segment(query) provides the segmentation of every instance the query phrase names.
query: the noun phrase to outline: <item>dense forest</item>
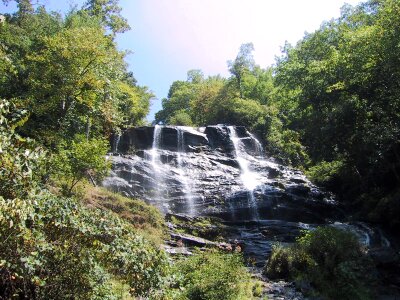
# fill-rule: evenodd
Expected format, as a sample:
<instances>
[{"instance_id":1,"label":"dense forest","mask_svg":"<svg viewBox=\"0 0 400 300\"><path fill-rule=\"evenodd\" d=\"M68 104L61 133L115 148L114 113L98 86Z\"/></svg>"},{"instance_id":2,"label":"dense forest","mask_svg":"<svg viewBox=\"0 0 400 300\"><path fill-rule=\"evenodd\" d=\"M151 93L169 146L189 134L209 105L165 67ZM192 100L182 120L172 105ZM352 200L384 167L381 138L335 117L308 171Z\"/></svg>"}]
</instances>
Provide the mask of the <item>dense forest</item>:
<instances>
[{"instance_id":1,"label":"dense forest","mask_svg":"<svg viewBox=\"0 0 400 300\"><path fill-rule=\"evenodd\" d=\"M130 296L152 299L251 299L259 294L259 282L250 276L240 255L213 251L195 254L191 258L171 264L170 259L160 246L165 236L165 221L158 210L138 200L128 199L98 187L112 166L106 158L111 135L128 128L145 124L152 96L148 88L139 85L125 62L126 52L118 50L115 37L130 29L117 0L87 0L83 6L74 8L65 15L49 11L43 6L34 7L30 0L1 0L5 4L16 1L18 10L0 17L0 299L125 299ZM400 228L400 2L396 0L371 0L355 7L344 5L340 18L324 22L318 30L308 34L294 46L286 44L274 66L263 69L256 64L252 55L254 48L251 43L243 44L235 58L227 63L231 77L212 76L205 78L201 70L189 70L186 81L174 81L163 103L163 109L156 114L156 124L200 126L220 123L246 126L264 142L267 153L285 163L301 169L316 183L334 191L357 218L381 225L393 233ZM344 244L340 252L358 247L354 237L321 231L303 236L298 242L309 250L317 238L329 240L332 235ZM368 299L368 294L348 292L342 299ZM347 255L352 259L361 253L355 250ZM298 259L307 252L300 247Z\"/></svg>"}]
</instances>

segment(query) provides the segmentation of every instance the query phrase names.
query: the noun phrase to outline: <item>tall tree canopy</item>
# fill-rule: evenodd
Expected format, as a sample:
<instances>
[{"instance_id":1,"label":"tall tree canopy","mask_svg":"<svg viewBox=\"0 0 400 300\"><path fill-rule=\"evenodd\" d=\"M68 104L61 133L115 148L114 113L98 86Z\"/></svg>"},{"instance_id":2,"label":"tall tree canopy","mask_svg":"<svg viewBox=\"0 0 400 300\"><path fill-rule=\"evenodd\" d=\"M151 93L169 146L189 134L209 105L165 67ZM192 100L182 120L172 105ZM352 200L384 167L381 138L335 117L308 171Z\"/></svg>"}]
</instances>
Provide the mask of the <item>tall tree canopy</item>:
<instances>
[{"instance_id":1,"label":"tall tree canopy","mask_svg":"<svg viewBox=\"0 0 400 300\"><path fill-rule=\"evenodd\" d=\"M28 108L30 115L25 125L21 130L22 134L46 140L49 145L61 137L70 137L77 133L91 132L95 135L109 134L113 131L142 123L149 109L149 102L152 95L146 88L137 86L136 81L128 70L124 60L127 53L118 50L112 35L108 35L107 30L117 33L128 29L127 24L121 16L118 1L88 1L82 10L74 10L64 18L58 14L47 12L42 5L34 10L29 0L17 0L18 10L14 15L8 15L5 23L0 26L0 59L3 63L0 69L0 97L17 102L19 106Z\"/></svg>"}]
</instances>

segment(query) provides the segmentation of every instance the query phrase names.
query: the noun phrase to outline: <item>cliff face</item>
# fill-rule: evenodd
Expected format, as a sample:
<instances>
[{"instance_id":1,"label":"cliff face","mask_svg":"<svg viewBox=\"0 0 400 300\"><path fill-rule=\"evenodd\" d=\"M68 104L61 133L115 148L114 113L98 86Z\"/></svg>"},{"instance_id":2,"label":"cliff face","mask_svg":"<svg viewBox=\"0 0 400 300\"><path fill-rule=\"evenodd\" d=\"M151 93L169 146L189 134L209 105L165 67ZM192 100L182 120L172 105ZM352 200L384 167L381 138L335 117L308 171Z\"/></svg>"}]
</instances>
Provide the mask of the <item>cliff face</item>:
<instances>
[{"instance_id":1,"label":"cliff face","mask_svg":"<svg viewBox=\"0 0 400 300\"><path fill-rule=\"evenodd\" d=\"M102 184L108 188L133 198L139 198L157 206L166 213L180 214L191 217L202 216L211 216L219 218L232 229L232 239L243 240L246 245L245 250L248 255L264 260L273 242L279 241L286 242L293 241L301 229L310 228L323 224L333 223L344 219L344 215L330 194L323 192L311 183L301 172L280 164L264 154L260 142L243 127L237 127L220 125L201 128L162 126L132 128L115 138L113 148L115 152L110 155L113 165L112 173ZM365 243L371 241L371 229L359 224L339 224L346 227L358 234ZM376 238L377 243L382 242Z\"/></svg>"},{"instance_id":2,"label":"cliff face","mask_svg":"<svg viewBox=\"0 0 400 300\"><path fill-rule=\"evenodd\" d=\"M113 156L113 171L111 176L105 180L104 185L129 196L141 198L160 206L163 210L191 215L214 215L230 221L249 220L276 219L297 222L324 223L326 218L337 212L329 195L320 191L308 181L302 173L283 166L264 156L259 142L243 127L213 126L197 129L186 127L166 127L165 126L133 128L123 133L116 141L114 148L118 155Z\"/></svg>"}]
</instances>

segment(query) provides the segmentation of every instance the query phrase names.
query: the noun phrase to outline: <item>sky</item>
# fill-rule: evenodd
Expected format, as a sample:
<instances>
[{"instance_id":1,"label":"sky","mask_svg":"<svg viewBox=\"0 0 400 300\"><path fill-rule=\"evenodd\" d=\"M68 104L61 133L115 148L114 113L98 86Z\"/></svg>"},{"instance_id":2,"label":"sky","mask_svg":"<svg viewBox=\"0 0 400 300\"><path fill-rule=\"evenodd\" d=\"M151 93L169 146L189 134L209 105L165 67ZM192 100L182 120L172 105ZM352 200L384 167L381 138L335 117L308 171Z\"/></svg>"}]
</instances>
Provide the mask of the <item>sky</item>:
<instances>
[{"instance_id":1,"label":"sky","mask_svg":"<svg viewBox=\"0 0 400 300\"><path fill-rule=\"evenodd\" d=\"M206 76L219 74L228 77L227 61L235 59L241 44L252 42L255 48L254 57L257 64L264 68L275 63L275 56L281 56L281 48L287 41L293 45L303 37L306 31L310 33L318 29L322 22L340 16L340 9L345 3L356 5L362 1L356 0L215 0L119 0L123 16L127 18L132 30L118 36L117 40L120 50L129 50L133 51L126 59L139 85L146 86L157 96L152 100L151 111L147 118L151 122L155 113L161 109L161 99L166 97L170 86L174 80L186 80L187 71L193 69L201 69ZM81 5L84 0L34 0L31 2L43 4L50 10L65 12L74 4ZM15 5L10 4L6 6L0 1L0 13L15 11Z\"/></svg>"}]
</instances>

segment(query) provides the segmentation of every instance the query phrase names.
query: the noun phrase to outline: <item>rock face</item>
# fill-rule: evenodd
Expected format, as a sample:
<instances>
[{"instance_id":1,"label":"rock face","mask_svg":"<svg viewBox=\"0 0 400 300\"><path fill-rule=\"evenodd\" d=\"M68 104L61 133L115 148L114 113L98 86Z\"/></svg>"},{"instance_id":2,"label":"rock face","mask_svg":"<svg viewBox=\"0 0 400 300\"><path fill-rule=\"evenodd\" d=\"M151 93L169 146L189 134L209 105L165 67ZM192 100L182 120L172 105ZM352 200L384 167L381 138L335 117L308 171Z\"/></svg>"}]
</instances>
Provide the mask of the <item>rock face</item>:
<instances>
[{"instance_id":1,"label":"rock face","mask_svg":"<svg viewBox=\"0 0 400 300\"><path fill-rule=\"evenodd\" d=\"M325 224L343 219L343 214L331 195L322 191L312 184L301 172L279 164L271 158L265 156L259 141L243 127L218 125L199 128L162 126L133 128L126 131L119 137L114 139L112 160L113 168L111 175L103 181L104 186L130 197L140 198L161 208L165 213L169 212L191 216L210 216L217 217L232 228L232 239L244 241L245 253L262 262L274 241L291 242L301 229L314 227L319 224Z\"/></svg>"}]
</instances>

